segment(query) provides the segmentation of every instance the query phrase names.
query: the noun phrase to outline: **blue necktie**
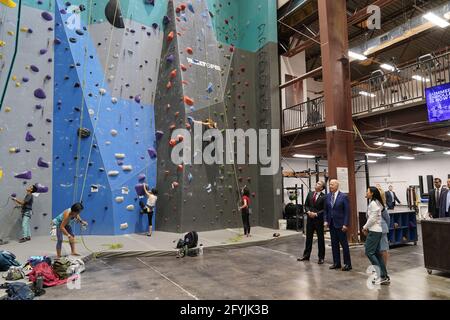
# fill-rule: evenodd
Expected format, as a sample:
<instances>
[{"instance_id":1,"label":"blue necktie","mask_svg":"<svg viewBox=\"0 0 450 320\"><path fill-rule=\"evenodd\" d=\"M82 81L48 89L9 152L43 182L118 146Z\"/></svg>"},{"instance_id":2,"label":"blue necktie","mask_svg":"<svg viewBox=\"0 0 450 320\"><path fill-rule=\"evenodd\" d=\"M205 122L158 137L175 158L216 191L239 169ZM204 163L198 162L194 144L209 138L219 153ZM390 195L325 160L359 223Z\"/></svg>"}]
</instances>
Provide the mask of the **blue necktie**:
<instances>
[{"instance_id":1,"label":"blue necktie","mask_svg":"<svg viewBox=\"0 0 450 320\"><path fill-rule=\"evenodd\" d=\"M332 193L332 195L331 206L334 207L335 201L335 193Z\"/></svg>"}]
</instances>

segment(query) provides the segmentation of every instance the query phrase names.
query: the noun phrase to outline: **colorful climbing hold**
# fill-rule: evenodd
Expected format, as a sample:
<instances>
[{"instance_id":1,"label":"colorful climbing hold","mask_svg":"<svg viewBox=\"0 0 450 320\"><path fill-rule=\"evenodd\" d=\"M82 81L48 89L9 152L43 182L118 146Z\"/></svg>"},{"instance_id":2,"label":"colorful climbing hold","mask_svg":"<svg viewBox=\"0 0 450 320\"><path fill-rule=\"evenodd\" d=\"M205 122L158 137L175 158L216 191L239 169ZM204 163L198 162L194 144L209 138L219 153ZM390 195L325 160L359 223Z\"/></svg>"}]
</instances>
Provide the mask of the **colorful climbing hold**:
<instances>
[{"instance_id":1,"label":"colorful climbing hold","mask_svg":"<svg viewBox=\"0 0 450 320\"><path fill-rule=\"evenodd\" d=\"M184 100L185 104L187 104L189 106L193 106L195 102L194 101L193 99L187 96L184 96Z\"/></svg>"},{"instance_id":2,"label":"colorful climbing hold","mask_svg":"<svg viewBox=\"0 0 450 320\"><path fill-rule=\"evenodd\" d=\"M30 180L32 179L32 172L28 170L29 171L25 171L21 173L15 175L14 177L19 179L23 179Z\"/></svg>"},{"instance_id":3,"label":"colorful climbing hold","mask_svg":"<svg viewBox=\"0 0 450 320\"><path fill-rule=\"evenodd\" d=\"M191 47L187 47L186 49L186 53L190 54L188 55L193 55L193 49Z\"/></svg>"}]
</instances>

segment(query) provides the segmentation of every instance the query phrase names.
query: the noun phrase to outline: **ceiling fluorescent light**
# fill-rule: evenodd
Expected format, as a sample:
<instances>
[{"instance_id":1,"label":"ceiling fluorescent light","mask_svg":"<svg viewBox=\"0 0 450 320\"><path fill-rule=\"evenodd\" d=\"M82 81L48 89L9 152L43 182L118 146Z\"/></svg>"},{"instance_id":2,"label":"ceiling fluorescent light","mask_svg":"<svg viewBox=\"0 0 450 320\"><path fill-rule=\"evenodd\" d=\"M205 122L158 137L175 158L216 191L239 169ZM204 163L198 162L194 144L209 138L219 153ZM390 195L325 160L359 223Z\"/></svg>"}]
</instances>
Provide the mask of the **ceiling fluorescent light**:
<instances>
[{"instance_id":1,"label":"ceiling fluorescent light","mask_svg":"<svg viewBox=\"0 0 450 320\"><path fill-rule=\"evenodd\" d=\"M314 159L316 157L313 155L308 155L298 154L294 154L293 157L296 158L310 159Z\"/></svg>"},{"instance_id":2,"label":"ceiling fluorescent light","mask_svg":"<svg viewBox=\"0 0 450 320\"><path fill-rule=\"evenodd\" d=\"M446 151L448 152L444 152L443 154L448 155L450 155L450 151Z\"/></svg>"},{"instance_id":3,"label":"ceiling fluorescent light","mask_svg":"<svg viewBox=\"0 0 450 320\"><path fill-rule=\"evenodd\" d=\"M397 159L406 160L412 160L416 159L414 157L406 156L398 156Z\"/></svg>"},{"instance_id":4,"label":"ceiling fluorescent light","mask_svg":"<svg viewBox=\"0 0 450 320\"><path fill-rule=\"evenodd\" d=\"M380 146L394 148L400 147L400 145L399 144L384 142L385 143L381 142L376 142L375 145Z\"/></svg>"},{"instance_id":5,"label":"ceiling fluorescent light","mask_svg":"<svg viewBox=\"0 0 450 320\"><path fill-rule=\"evenodd\" d=\"M375 163L378 161L374 160L367 160L368 163ZM360 163L365 163L365 160L361 160Z\"/></svg>"},{"instance_id":6,"label":"ceiling fluorescent light","mask_svg":"<svg viewBox=\"0 0 450 320\"><path fill-rule=\"evenodd\" d=\"M411 150L423 152L433 152L436 150L429 148L419 147L415 147Z\"/></svg>"},{"instance_id":7,"label":"ceiling fluorescent light","mask_svg":"<svg viewBox=\"0 0 450 320\"><path fill-rule=\"evenodd\" d=\"M349 51L348 53L349 57L355 60L359 60L362 61L367 60L367 57L364 55L358 53L352 52L354 51Z\"/></svg>"},{"instance_id":8,"label":"ceiling fluorescent light","mask_svg":"<svg viewBox=\"0 0 450 320\"><path fill-rule=\"evenodd\" d=\"M376 97L376 95L365 91L360 91L359 94L363 96L372 97Z\"/></svg>"},{"instance_id":9,"label":"ceiling fluorescent light","mask_svg":"<svg viewBox=\"0 0 450 320\"><path fill-rule=\"evenodd\" d=\"M387 64L381 64L380 67L384 69L392 72L395 71L395 67L391 65Z\"/></svg>"},{"instance_id":10,"label":"ceiling fluorescent light","mask_svg":"<svg viewBox=\"0 0 450 320\"><path fill-rule=\"evenodd\" d=\"M445 28L449 26L450 26L450 24L449 22L433 13L429 12L422 16L425 18L425 19L440 27L441 28Z\"/></svg>"},{"instance_id":11,"label":"ceiling fluorescent light","mask_svg":"<svg viewBox=\"0 0 450 320\"><path fill-rule=\"evenodd\" d=\"M379 158L383 157L386 157L386 154L374 153L367 153L366 155L370 157L381 157Z\"/></svg>"},{"instance_id":12,"label":"ceiling fluorescent light","mask_svg":"<svg viewBox=\"0 0 450 320\"><path fill-rule=\"evenodd\" d=\"M428 78L423 77L419 75L414 75L413 74L412 79L419 81L426 82L430 82L430 79Z\"/></svg>"}]
</instances>

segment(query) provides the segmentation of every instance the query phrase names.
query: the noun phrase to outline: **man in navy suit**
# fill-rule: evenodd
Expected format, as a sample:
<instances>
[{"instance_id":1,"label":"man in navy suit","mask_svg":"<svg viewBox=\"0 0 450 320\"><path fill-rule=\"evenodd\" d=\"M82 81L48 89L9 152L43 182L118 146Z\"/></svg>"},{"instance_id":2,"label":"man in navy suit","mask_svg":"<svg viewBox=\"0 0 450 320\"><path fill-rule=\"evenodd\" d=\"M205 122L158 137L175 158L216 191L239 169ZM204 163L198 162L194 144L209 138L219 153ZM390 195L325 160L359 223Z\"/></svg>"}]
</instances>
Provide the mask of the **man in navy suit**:
<instances>
[{"instance_id":1,"label":"man in navy suit","mask_svg":"<svg viewBox=\"0 0 450 320\"><path fill-rule=\"evenodd\" d=\"M396 202L399 204L401 204L400 200L398 198L393 190L393 186L391 184L389 187L389 190L385 192L386 204L389 210L390 208L391 210L395 208Z\"/></svg>"},{"instance_id":2,"label":"man in navy suit","mask_svg":"<svg viewBox=\"0 0 450 320\"><path fill-rule=\"evenodd\" d=\"M329 226L332 245L333 263L330 267L330 269L341 269L340 246L343 248L344 266L341 271L350 271L352 268L349 247L346 233L348 229L350 218L350 203L347 195L339 191L339 181L334 179L330 181L329 187L330 191L327 195L324 214L324 225Z\"/></svg>"}]
</instances>

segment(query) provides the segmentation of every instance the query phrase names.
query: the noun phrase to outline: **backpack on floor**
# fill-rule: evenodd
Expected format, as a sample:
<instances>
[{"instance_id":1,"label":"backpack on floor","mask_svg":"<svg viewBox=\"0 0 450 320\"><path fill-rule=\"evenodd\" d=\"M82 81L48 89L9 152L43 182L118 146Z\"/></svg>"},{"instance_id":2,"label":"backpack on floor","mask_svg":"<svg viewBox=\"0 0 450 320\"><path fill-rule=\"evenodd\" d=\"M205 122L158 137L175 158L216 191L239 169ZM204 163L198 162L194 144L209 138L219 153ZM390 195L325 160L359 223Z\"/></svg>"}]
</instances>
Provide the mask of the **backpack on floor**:
<instances>
[{"instance_id":1,"label":"backpack on floor","mask_svg":"<svg viewBox=\"0 0 450 320\"><path fill-rule=\"evenodd\" d=\"M8 271L11 266L20 266L20 264L17 260L16 262L16 257L13 253L6 251L2 251L4 250L0 251L0 271Z\"/></svg>"},{"instance_id":2,"label":"backpack on floor","mask_svg":"<svg viewBox=\"0 0 450 320\"><path fill-rule=\"evenodd\" d=\"M7 272L3 275L3 279L4 277L6 281L15 281L26 278L25 277L25 274L21 267L11 266Z\"/></svg>"},{"instance_id":3,"label":"backpack on floor","mask_svg":"<svg viewBox=\"0 0 450 320\"><path fill-rule=\"evenodd\" d=\"M198 235L196 231L191 231L184 236L184 239L180 239L177 244L177 248L179 249L186 246L190 249L196 247L198 243Z\"/></svg>"},{"instance_id":4,"label":"backpack on floor","mask_svg":"<svg viewBox=\"0 0 450 320\"><path fill-rule=\"evenodd\" d=\"M59 258L61 259L56 259L53 264L53 268L54 272L58 275L59 279L67 279L70 275L68 272L70 267L72 264L72 262L66 258Z\"/></svg>"},{"instance_id":5,"label":"backpack on floor","mask_svg":"<svg viewBox=\"0 0 450 320\"><path fill-rule=\"evenodd\" d=\"M7 300L33 300L34 296L35 296L28 284L21 282L16 282L12 283L6 283L1 286L1 288L6 289L6 291L8 295L9 296L4 299Z\"/></svg>"},{"instance_id":6,"label":"backpack on floor","mask_svg":"<svg viewBox=\"0 0 450 320\"><path fill-rule=\"evenodd\" d=\"M67 279L60 280L55 272L52 268L51 266L44 262L42 262L34 267L32 271L28 275L30 281L34 283L36 283L39 277L42 277L43 285L45 287L50 287L59 285L67 283Z\"/></svg>"}]
</instances>

